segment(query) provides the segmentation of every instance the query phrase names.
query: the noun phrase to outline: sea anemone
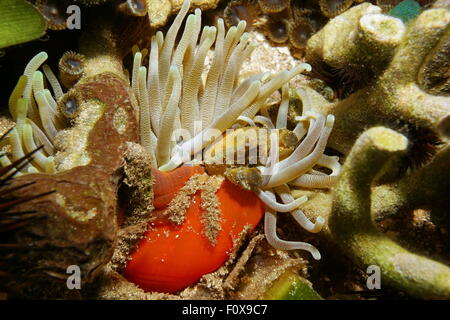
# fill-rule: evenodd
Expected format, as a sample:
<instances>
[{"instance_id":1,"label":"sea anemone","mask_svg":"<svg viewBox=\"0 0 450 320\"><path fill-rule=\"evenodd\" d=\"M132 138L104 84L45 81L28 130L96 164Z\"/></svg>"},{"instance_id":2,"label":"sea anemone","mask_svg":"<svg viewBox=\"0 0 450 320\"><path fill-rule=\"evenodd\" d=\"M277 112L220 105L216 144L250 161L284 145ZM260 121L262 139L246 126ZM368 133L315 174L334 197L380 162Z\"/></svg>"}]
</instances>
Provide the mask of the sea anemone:
<instances>
[{"instance_id":1,"label":"sea anemone","mask_svg":"<svg viewBox=\"0 0 450 320\"><path fill-rule=\"evenodd\" d=\"M14 121L16 122L16 126L10 131L5 142L11 145L11 155L0 158L0 162L3 167L9 166L12 162L24 157L24 155L37 149L37 146L43 145L42 149L36 151L30 164L28 164L20 169L18 174L27 173L44 172L51 173L55 172L55 166L54 157L55 150L53 144L57 133L66 126L66 121L63 115L59 111L57 100L64 94L58 79L47 64L42 67L43 73L37 70L44 62L48 57L45 52L41 52L31 59L25 68L24 74L20 78L9 100L9 109ZM53 92L46 88L44 82L44 75Z\"/></svg>"},{"instance_id":2,"label":"sea anemone","mask_svg":"<svg viewBox=\"0 0 450 320\"><path fill-rule=\"evenodd\" d=\"M132 86L140 107L140 131L141 143L150 155L153 166L161 171L170 171L186 164L203 164L197 156L212 148L221 138L226 139L226 130L231 128L264 126L274 130L270 135L270 155L265 163L257 167L264 180L255 192L267 207L265 230L268 241L278 249L303 249L309 251L316 260L321 258L316 248L306 243L283 241L276 236L276 212L292 212L293 216L303 227L312 232L318 232L324 223L320 217L314 224L297 208L308 199L304 197L294 199L287 185L314 188L327 188L331 186L339 172L340 165L336 158L323 155L326 143L334 122L334 116L308 112L309 102L303 101L304 115L297 118L298 124L293 131L300 142L291 155L279 161L279 147L277 131L287 127L289 103L289 81L301 72L310 71L310 65L302 63L291 70L272 74L261 74L245 79L239 79L239 69L254 48L244 31L247 24L243 21L225 32L224 23L220 18L216 27L204 27L200 36L201 24L201 11L197 10L187 17L184 32L175 48L175 41L183 20L189 10L189 1L185 1L179 13L165 36L160 31L152 38L150 51L149 68L141 66L142 54L137 52L134 57L132 76ZM282 97L275 124L266 112L269 102L268 98L282 87ZM214 57L208 72L203 74L205 56L214 43ZM317 170L317 166L332 169L331 177ZM282 202L277 202L275 194L279 196Z\"/></svg>"}]
</instances>

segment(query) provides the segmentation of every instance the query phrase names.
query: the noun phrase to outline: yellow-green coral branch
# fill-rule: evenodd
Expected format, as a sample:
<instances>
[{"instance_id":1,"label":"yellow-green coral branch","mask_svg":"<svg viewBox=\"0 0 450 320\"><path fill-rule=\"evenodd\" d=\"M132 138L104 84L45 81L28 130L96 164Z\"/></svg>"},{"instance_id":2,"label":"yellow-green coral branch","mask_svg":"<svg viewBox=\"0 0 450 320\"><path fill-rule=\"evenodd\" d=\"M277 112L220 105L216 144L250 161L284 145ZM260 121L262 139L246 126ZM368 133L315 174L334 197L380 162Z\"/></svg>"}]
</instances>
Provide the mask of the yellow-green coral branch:
<instances>
[{"instance_id":1,"label":"yellow-green coral branch","mask_svg":"<svg viewBox=\"0 0 450 320\"><path fill-rule=\"evenodd\" d=\"M408 143L407 139L393 130L381 127L376 127L366 131L359 137L344 164L340 179L335 188L332 214L330 218L329 225L332 235L348 255L358 264L363 267L376 264L382 270L381 285L385 284L401 290L413 296L427 298L450 298L450 267L406 250L391 240L375 228L371 219L371 189L372 183L390 160L400 155L406 151Z\"/></svg>"}]
</instances>

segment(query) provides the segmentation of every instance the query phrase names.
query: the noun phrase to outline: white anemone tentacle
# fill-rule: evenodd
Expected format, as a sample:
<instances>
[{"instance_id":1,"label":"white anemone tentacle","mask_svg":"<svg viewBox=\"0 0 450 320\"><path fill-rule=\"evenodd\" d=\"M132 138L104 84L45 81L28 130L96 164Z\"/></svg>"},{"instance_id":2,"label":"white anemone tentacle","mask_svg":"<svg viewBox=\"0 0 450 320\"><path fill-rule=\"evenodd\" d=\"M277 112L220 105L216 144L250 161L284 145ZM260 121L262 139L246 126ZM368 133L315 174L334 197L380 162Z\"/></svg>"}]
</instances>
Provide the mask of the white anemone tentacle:
<instances>
[{"instance_id":1,"label":"white anemone tentacle","mask_svg":"<svg viewBox=\"0 0 450 320\"><path fill-rule=\"evenodd\" d=\"M314 174L305 174L289 182L289 185L300 187L311 188L331 188L337 181L340 173L341 167L337 157L331 157L323 154L317 163L317 165L325 167L332 170L331 174L327 175L320 172L314 172Z\"/></svg>"},{"instance_id":2,"label":"white anemone tentacle","mask_svg":"<svg viewBox=\"0 0 450 320\"><path fill-rule=\"evenodd\" d=\"M301 210L297 209L291 212L292 215L297 222L306 230L312 233L317 233L321 231L325 221L321 216L317 217L315 224L309 220ZM289 203L295 200L292 195L288 186L287 185L283 185L275 188L276 192L281 199L285 203Z\"/></svg>"},{"instance_id":3,"label":"white anemone tentacle","mask_svg":"<svg viewBox=\"0 0 450 320\"><path fill-rule=\"evenodd\" d=\"M276 227L276 223L277 219L276 212L268 210L265 213L264 226L264 230L265 236L268 242L275 248L281 250L294 250L298 249L303 250L310 252L314 259L318 260L322 259L320 253L313 245L303 242L291 241L286 241L279 238L277 234ZM273 194L269 197L272 197L272 200L275 200L275 196Z\"/></svg>"},{"instance_id":4,"label":"white anemone tentacle","mask_svg":"<svg viewBox=\"0 0 450 320\"><path fill-rule=\"evenodd\" d=\"M282 168L273 175L272 176L267 185L264 186L265 189L275 187L287 183L292 180L296 178L310 170L317 162L320 158L323 153L327 143L328 138L331 132L334 122L334 116L328 114L326 124L314 149L313 152L303 159L285 168Z\"/></svg>"},{"instance_id":5,"label":"white anemone tentacle","mask_svg":"<svg viewBox=\"0 0 450 320\"><path fill-rule=\"evenodd\" d=\"M278 212L289 212L294 210L304 203L309 199L305 196L300 197L288 203L283 204L276 201L275 197L270 196L273 195L272 191L257 190L257 194L258 196L269 208Z\"/></svg>"}]
</instances>

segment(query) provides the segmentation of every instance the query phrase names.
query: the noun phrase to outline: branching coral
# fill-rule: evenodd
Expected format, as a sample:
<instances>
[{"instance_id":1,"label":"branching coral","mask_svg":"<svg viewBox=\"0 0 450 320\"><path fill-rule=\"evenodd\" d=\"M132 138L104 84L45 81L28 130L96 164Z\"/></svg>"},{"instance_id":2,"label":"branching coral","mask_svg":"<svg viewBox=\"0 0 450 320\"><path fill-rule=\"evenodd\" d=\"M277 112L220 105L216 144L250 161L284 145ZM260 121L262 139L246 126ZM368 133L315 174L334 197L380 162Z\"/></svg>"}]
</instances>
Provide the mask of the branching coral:
<instances>
[{"instance_id":1,"label":"branching coral","mask_svg":"<svg viewBox=\"0 0 450 320\"><path fill-rule=\"evenodd\" d=\"M356 142L347 158L342 171L341 177L334 189L333 211L330 218L329 225L332 235L343 249L359 264L363 266L376 265L380 267L382 275L382 282L406 292L414 296L430 298L450 298L450 267L406 250L384 235L374 227L371 218L371 207L378 207L384 203L399 203L401 196L393 196L385 192L377 197L371 189L382 172L394 168L385 168L396 164L391 160L407 150L408 142L406 138L392 130L381 127L375 127L363 133ZM410 191L412 181L417 186L417 175L405 178L400 184L408 183ZM443 158L448 160L448 146L444 153ZM437 163L441 162L442 156L438 156ZM442 186L438 184L434 186L439 190ZM431 165L435 170L437 165ZM421 202L416 200L416 204Z\"/></svg>"},{"instance_id":2,"label":"branching coral","mask_svg":"<svg viewBox=\"0 0 450 320\"><path fill-rule=\"evenodd\" d=\"M426 10L406 27L399 19L380 14L380 8L367 4L362 4L349 10L337 19L333 20L324 28L309 40L307 50L307 58L319 71L331 67L351 79L346 99L330 104L315 105L313 109L319 112L335 114L337 120L335 129L330 137L330 146L346 154L360 133L368 126L382 124L398 129L406 126L406 133L414 145L421 135L433 137L439 134L437 128L442 126L450 111L450 106L444 83L448 80L448 74L444 77L445 62L440 64L436 61L444 61L442 54L446 49L441 39L446 39L450 22L450 12L443 8ZM436 89L429 93L428 85L423 84L434 82ZM361 79L368 80L361 83ZM423 134L413 134L419 132Z\"/></svg>"},{"instance_id":3,"label":"branching coral","mask_svg":"<svg viewBox=\"0 0 450 320\"><path fill-rule=\"evenodd\" d=\"M450 150L448 142L440 148L435 156L430 161L427 165L410 173L400 180L380 185L375 188L373 193L374 203L373 209L378 216L392 216L399 212L408 212L420 208L425 208L431 211L431 214L440 215L446 218L449 206L446 194L449 187L448 170L448 165L450 154Z\"/></svg>"},{"instance_id":4,"label":"branching coral","mask_svg":"<svg viewBox=\"0 0 450 320\"><path fill-rule=\"evenodd\" d=\"M446 63L431 63L442 60L450 19L449 10L441 8L426 10L406 26L400 20L379 13L380 9L369 4L363 4L349 10L327 25L308 42L307 56L318 71L334 69L348 75L352 72L366 72L364 87L351 86L348 97L331 104L310 88L302 87L301 91L313 110L336 115L336 125L329 140L332 147L347 155L340 179L333 190L333 203L326 194L319 194L302 209L311 218L320 214L325 218L325 230L321 234L322 238L341 247L348 256L362 268L374 264L380 267L386 285L394 287L414 296L429 298L449 298L449 267L417 253L413 244L406 250L376 229L373 222L374 218L387 217L394 219L403 212L412 212L418 209L429 210L431 215L445 215L448 210L447 192L448 188L448 144L448 121L450 110L445 84L446 78L441 68L446 68ZM433 85L425 86L421 75L428 79L436 79ZM390 128L380 128L366 129L380 124ZM438 255L437 258L447 262L446 258ZM411 170L401 170L406 166L410 166ZM296 192L296 196L301 196L305 192ZM419 239L409 239L413 243ZM360 77L351 81L360 81ZM415 162L420 165L411 166Z\"/></svg>"}]
</instances>

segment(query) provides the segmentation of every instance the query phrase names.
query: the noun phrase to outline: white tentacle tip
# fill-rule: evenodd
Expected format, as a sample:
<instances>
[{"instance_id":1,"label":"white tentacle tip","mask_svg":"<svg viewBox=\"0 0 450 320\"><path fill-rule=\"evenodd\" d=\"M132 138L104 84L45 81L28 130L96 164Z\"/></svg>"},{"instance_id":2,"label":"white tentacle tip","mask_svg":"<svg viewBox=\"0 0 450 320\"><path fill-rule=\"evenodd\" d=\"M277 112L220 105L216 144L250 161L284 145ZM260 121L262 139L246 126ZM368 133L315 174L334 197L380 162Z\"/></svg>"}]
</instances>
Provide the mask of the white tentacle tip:
<instances>
[{"instance_id":1,"label":"white tentacle tip","mask_svg":"<svg viewBox=\"0 0 450 320\"><path fill-rule=\"evenodd\" d=\"M310 64L306 63L301 63L299 66L299 67L302 71L301 72L307 71L305 72L311 72L312 68Z\"/></svg>"},{"instance_id":2,"label":"white tentacle tip","mask_svg":"<svg viewBox=\"0 0 450 320\"><path fill-rule=\"evenodd\" d=\"M186 25L191 25L195 23L196 19L196 18L195 14L192 14L188 15L186 22L187 23L184 25L188 26ZM156 38L155 39L156 41Z\"/></svg>"},{"instance_id":3,"label":"white tentacle tip","mask_svg":"<svg viewBox=\"0 0 450 320\"><path fill-rule=\"evenodd\" d=\"M319 216L318 218L317 216L316 223L315 221L314 228L310 231L313 233L317 233L321 231L324 225L325 221L323 217Z\"/></svg>"},{"instance_id":4,"label":"white tentacle tip","mask_svg":"<svg viewBox=\"0 0 450 320\"><path fill-rule=\"evenodd\" d=\"M164 172L173 170L176 166L172 166L174 165L170 162L167 163L163 165L158 168L159 171Z\"/></svg>"},{"instance_id":5,"label":"white tentacle tip","mask_svg":"<svg viewBox=\"0 0 450 320\"><path fill-rule=\"evenodd\" d=\"M47 60L48 56L47 52L43 51L42 51L38 53L35 57L39 59L40 60L44 61Z\"/></svg>"},{"instance_id":6,"label":"white tentacle tip","mask_svg":"<svg viewBox=\"0 0 450 320\"><path fill-rule=\"evenodd\" d=\"M321 260L321 255L319 251L315 248L311 249L310 252L311 254L315 260Z\"/></svg>"},{"instance_id":7,"label":"white tentacle tip","mask_svg":"<svg viewBox=\"0 0 450 320\"><path fill-rule=\"evenodd\" d=\"M212 27L207 26L202 30L204 30L203 32L205 33L206 39L213 40L216 34L216 30L217 31L216 27L212 26Z\"/></svg>"},{"instance_id":8,"label":"white tentacle tip","mask_svg":"<svg viewBox=\"0 0 450 320\"><path fill-rule=\"evenodd\" d=\"M243 43L249 41L250 35L248 32L244 32L240 38L240 41Z\"/></svg>"},{"instance_id":9,"label":"white tentacle tip","mask_svg":"<svg viewBox=\"0 0 450 320\"><path fill-rule=\"evenodd\" d=\"M238 24L238 26L236 27L240 28L245 29L247 25L247 22L245 20L241 20Z\"/></svg>"},{"instance_id":10,"label":"white tentacle tip","mask_svg":"<svg viewBox=\"0 0 450 320\"><path fill-rule=\"evenodd\" d=\"M138 70L139 74L141 75L141 74L145 77L147 73L147 68L144 66L140 66Z\"/></svg>"},{"instance_id":11,"label":"white tentacle tip","mask_svg":"<svg viewBox=\"0 0 450 320\"><path fill-rule=\"evenodd\" d=\"M308 201L308 197L307 196L303 196L301 197L300 197L296 199L295 198L295 202L297 206L297 207L304 203Z\"/></svg>"},{"instance_id":12,"label":"white tentacle tip","mask_svg":"<svg viewBox=\"0 0 450 320\"><path fill-rule=\"evenodd\" d=\"M331 128L332 127L333 127L335 120L335 116L330 114L330 115L327 116L326 122L326 126Z\"/></svg>"}]
</instances>

